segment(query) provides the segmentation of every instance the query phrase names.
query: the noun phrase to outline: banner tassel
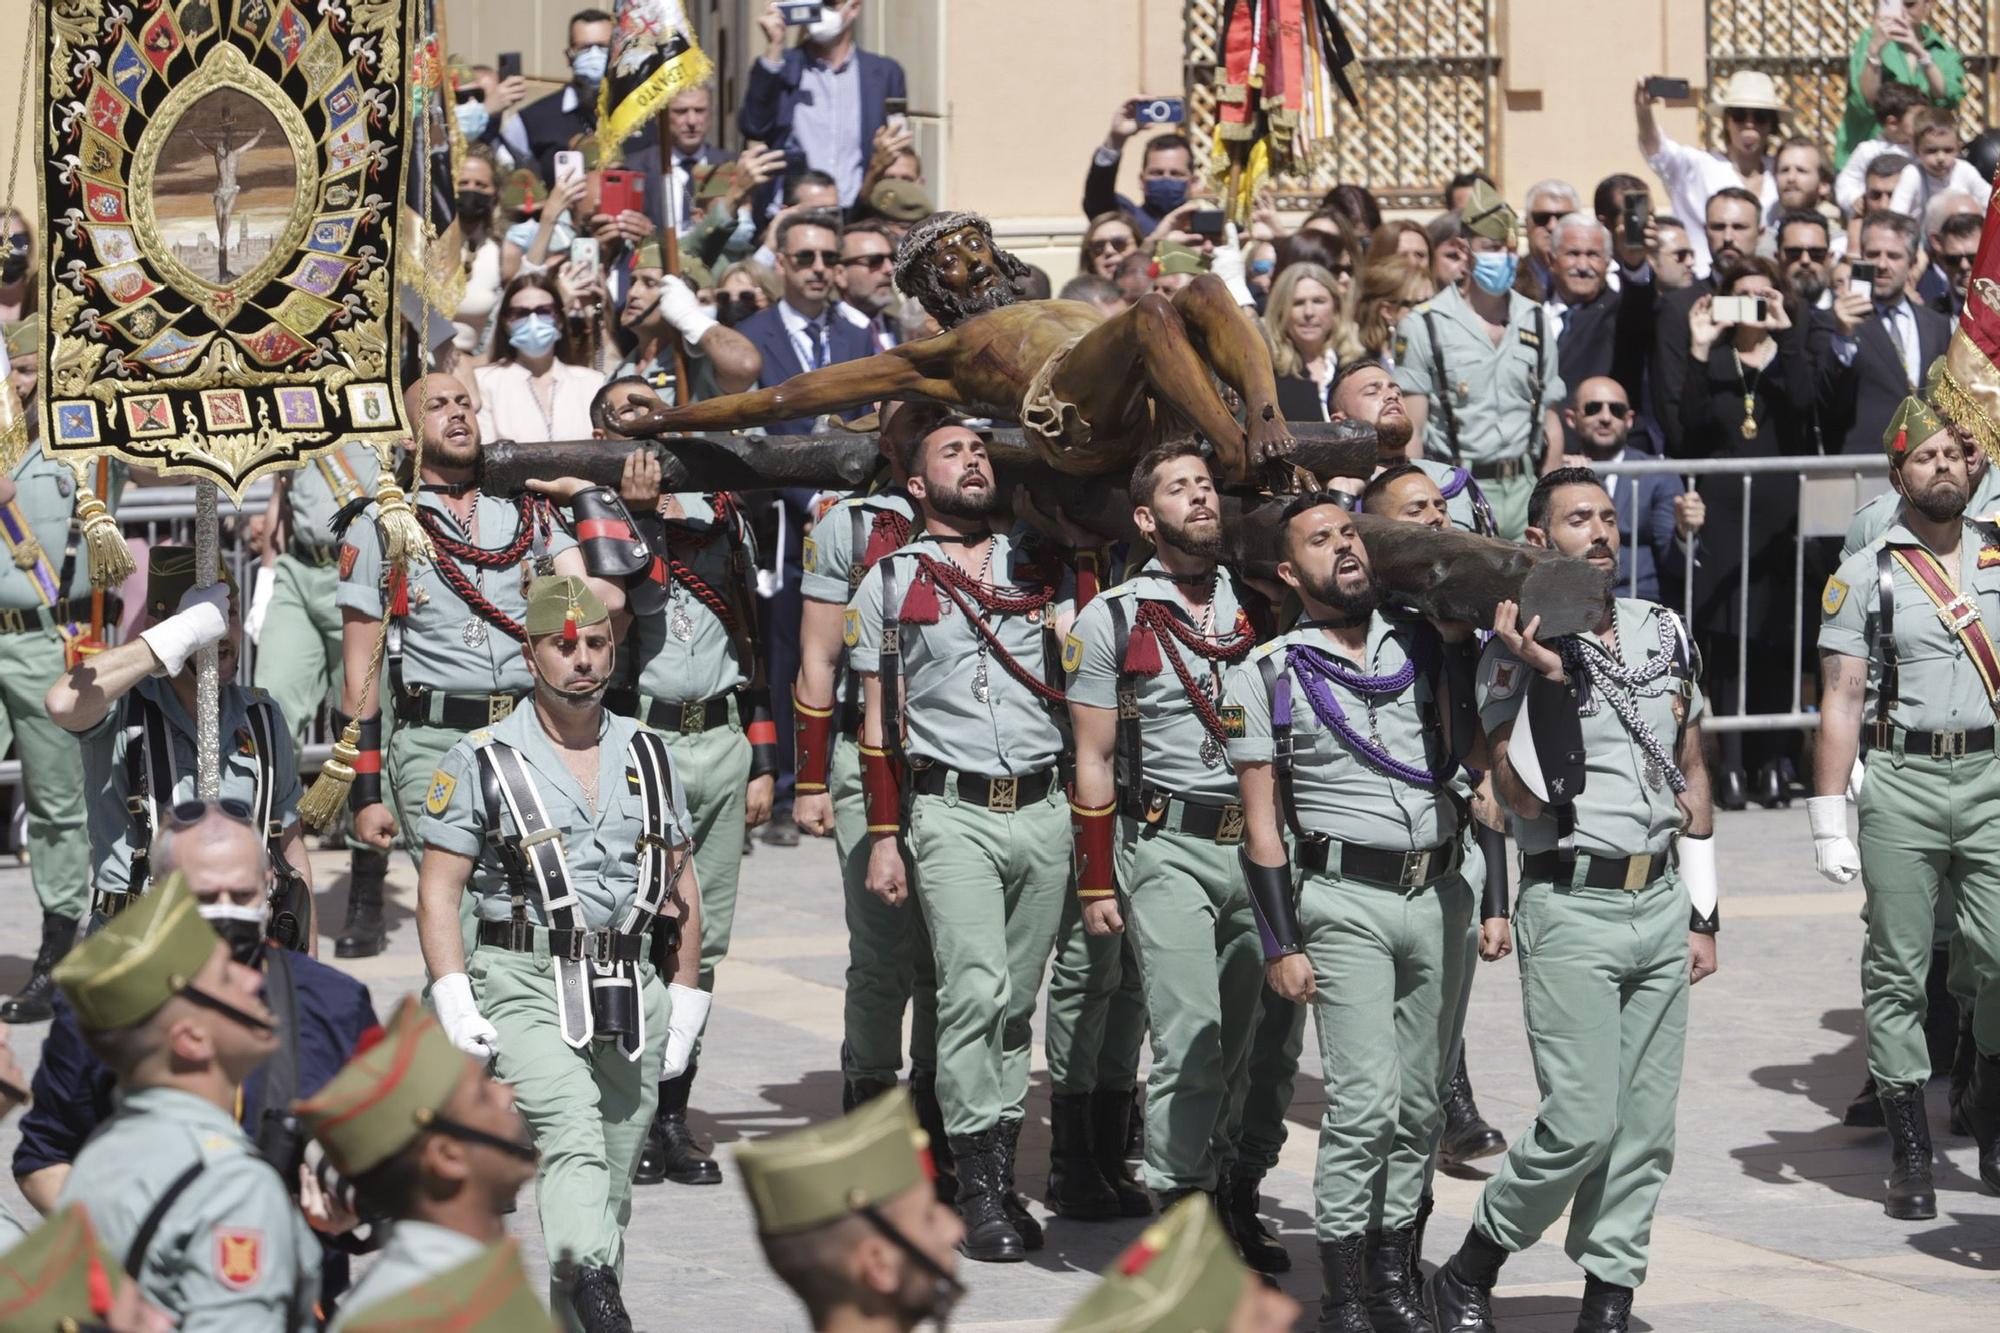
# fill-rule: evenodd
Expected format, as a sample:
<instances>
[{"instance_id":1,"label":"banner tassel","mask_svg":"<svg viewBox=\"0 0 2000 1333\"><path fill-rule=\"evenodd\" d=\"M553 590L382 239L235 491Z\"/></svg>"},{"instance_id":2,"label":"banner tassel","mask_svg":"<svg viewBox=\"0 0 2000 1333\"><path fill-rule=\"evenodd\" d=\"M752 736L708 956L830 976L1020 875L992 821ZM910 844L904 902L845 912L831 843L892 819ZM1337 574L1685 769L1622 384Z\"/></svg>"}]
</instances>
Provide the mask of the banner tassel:
<instances>
[{"instance_id":1,"label":"banner tassel","mask_svg":"<svg viewBox=\"0 0 2000 1333\"><path fill-rule=\"evenodd\" d=\"M137 569L136 560L122 533L120 525L91 485L86 464L73 462L71 466L77 480L78 492L76 514L86 546L90 583L95 589L110 590L121 586Z\"/></svg>"},{"instance_id":2,"label":"banner tassel","mask_svg":"<svg viewBox=\"0 0 2000 1333\"><path fill-rule=\"evenodd\" d=\"M359 719L348 721L311 786L298 803L299 818L308 826L319 832L324 832L337 825L347 804L350 789L356 775L353 765L359 756Z\"/></svg>"}]
</instances>

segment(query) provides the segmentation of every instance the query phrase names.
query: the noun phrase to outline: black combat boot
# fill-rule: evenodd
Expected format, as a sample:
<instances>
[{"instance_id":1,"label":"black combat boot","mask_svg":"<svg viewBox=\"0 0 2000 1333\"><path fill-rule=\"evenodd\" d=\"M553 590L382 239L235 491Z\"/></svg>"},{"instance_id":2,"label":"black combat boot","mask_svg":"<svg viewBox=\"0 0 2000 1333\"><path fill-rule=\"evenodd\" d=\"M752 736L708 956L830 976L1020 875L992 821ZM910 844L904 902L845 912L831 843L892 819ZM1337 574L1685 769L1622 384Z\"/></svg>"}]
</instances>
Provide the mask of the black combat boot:
<instances>
[{"instance_id":1,"label":"black combat boot","mask_svg":"<svg viewBox=\"0 0 2000 1333\"><path fill-rule=\"evenodd\" d=\"M1504 1152L1508 1146L1504 1136L1482 1118L1474 1101L1462 1048L1458 1065L1443 1102L1445 1122L1438 1144L1439 1163L1446 1169L1455 1169L1470 1161Z\"/></svg>"},{"instance_id":2,"label":"black combat boot","mask_svg":"<svg viewBox=\"0 0 2000 1333\"><path fill-rule=\"evenodd\" d=\"M935 1071L913 1066L910 1077L909 1090L918 1124L928 1137L935 1177L934 1182L939 1202L953 1205L957 1197L954 1156L950 1138L946 1134L944 1118L937 1095Z\"/></svg>"},{"instance_id":3,"label":"black combat boot","mask_svg":"<svg viewBox=\"0 0 2000 1333\"><path fill-rule=\"evenodd\" d=\"M1899 1093L1883 1093L1880 1101L1892 1148L1892 1168L1884 1204L1886 1215L1901 1220L1928 1220L1936 1217L1936 1200L1932 1174L1933 1154L1923 1087L1919 1087Z\"/></svg>"},{"instance_id":4,"label":"black combat boot","mask_svg":"<svg viewBox=\"0 0 2000 1333\"><path fill-rule=\"evenodd\" d=\"M1425 1287L1428 1308L1437 1333L1496 1333L1491 1310L1492 1288L1509 1252L1475 1228L1470 1228L1460 1250L1434 1272Z\"/></svg>"},{"instance_id":5,"label":"black combat boot","mask_svg":"<svg viewBox=\"0 0 2000 1333\"><path fill-rule=\"evenodd\" d=\"M1584 1293L1575 1328L1576 1333L1628 1333L1634 1289L1602 1281L1587 1272Z\"/></svg>"},{"instance_id":6,"label":"black combat boot","mask_svg":"<svg viewBox=\"0 0 2000 1333\"><path fill-rule=\"evenodd\" d=\"M2000 1057L1976 1055L1968 1091L1962 1103L1964 1119L1978 1146L1979 1176L1989 1192L2000 1194Z\"/></svg>"},{"instance_id":7,"label":"black combat boot","mask_svg":"<svg viewBox=\"0 0 2000 1333\"><path fill-rule=\"evenodd\" d=\"M1075 1220L1104 1220L1121 1216L1120 1199L1102 1175L1090 1141L1092 1094L1056 1092L1051 1094L1051 1134L1050 1167L1044 1199L1055 1215ZM1122 1136L1118 1145L1122 1156Z\"/></svg>"},{"instance_id":8,"label":"black combat boot","mask_svg":"<svg viewBox=\"0 0 2000 1333\"><path fill-rule=\"evenodd\" d=\"M687 1123L686 1112L697 1067L691 1062L684 1074L660 1084L660 1105L647 1134L633 1178L635 1184L655 1184L669 1180L682 1185L712 1185L721 1183L720 1167L699 1145Z\"/></svg>"},{"instance_id":9,"label":"black combat boot","mask_svg":"<svg viewBox=\"0 0 2000 1333\"><path fill-rule=\"evenodd\" d=\"M1366 1312L1374 1333L1434 1333L1434 1328L1419 1299L1412 1300L1411 1282L1414 1230L1414 1226L1400 1229L1366 1232Z\"/></svg>"},{"instance_id":10,"label":"black combat boot","mask_svg":"<svg viewBox=\"0 0 2000 1333\"><path fill-rule=\"evenodd\" d=\"M44 912L42 923L41 942L28 979L19 992L0 1005L0 1020L10 1023L32 1023L48 1021L52 1016L52 1006L55 988L51 975L53 967L62 960L73 944L78 923L77 919Z\"/></svg>"},{"instance_id":11,"label":"black combat boot","mask_svg":"<svg viewBox=\"0 0 2000 1333\"><path fill-rule=\"evenodd\" d=\"M389 867L388 853L372 849L355 849L351 854L351 873L345 921L342 931L335 941L335 955L340 958L369 957L380 953L386 943L386 928L383 918L384 881Z\"/></svg>"},{"instance_id":12,"label":"black combat boot","mask_svg":"<svg viewBox=\"0 0 2000 1333\"><path fill-rule=\"evenodd\" d=\"M1359 1234L1318 1243L1323 1283L1318 1333L1373 1333L1365 1303L1365 1238Z\"/></svg>"},{"instance_id":13,"label":"black combat boot","mask_svg":"<svg viewBox=\"0 0 2000 1333\"><path fill-rule=\"evenodd\" d=\"M1001 1186L1001 1200L1005 1214L1019 1236L1025 1249L1031 1252L1041 1250L1046 1242L1043 1227L1029 1209L1027 1199L1017 1190L1015 1178L1019 1138L1023 1122L1017 1119L1007 1120L1002 1119L996 1128Z\"/></svg>"},{"instance_id":14,"label":"black combat boot","mask_svg":"<svg viewBox=\"0 0 2000 1333\"><path fill-rule=\"evenodd\" d=\"M1152 1212L1152 1197L1132 1174L1127 1155L1127 1139L1134 1100L1131 1090L1111 1091L1100 1089L1090 1094L1090 1141L1099 1172L1112 1193L1117 1210L1114 1215L1132 1218L1149 1216Z\"/></svg>"},{"instance_id":15,"label":"black combat boot","mask_svg":"<svg viewBox=\"0 0 2000 1333\"><path fill-rule=\"evenodd\" d=\"M1216 1206L1224 1229L1236 1246L1246 1266L1262 1275L1289 1272L1291 1265L1288 1251L1267 1228L1259 1214L1261 1175L1237 1163L1221 1172L1216 1195Z\"/></svg>"},{"instance_id":16,"label":"black combat boot","mask_svg":"<svg viewBox=\"0 0 2000 1333\"><path fill-rule=\"evenodd\" d=\"M1156 1195L1158 1209L1163 1215L1191 1195L1208 1192L1195 1187L1176 1187L1158 1191ZM1210 1202L1214 1202L1213 1195Z\"/></svg>"},{"instance_id":17,"label":"black combat boot","mask_svg":"<svg viewBox=\"0 0 2000 1333\"><path fill-rule=\"evenodd\" d=\"M1858 1091L1843 1113L1841 1123L1848 1127L1882 1128L1884 1122L1878 1086L1871 1074Z\"/></svg>"},{"instance_id":18,"label":"black combat boot","mask_svg":"<svg viewBox=\"0 0 2000 1333\"><path fill-rule=\"evenodd\" d=\"M1949 1129L1954 1135L1965 1136L1970 1132L1963 1115L1962 1104L1967 1093L1977 1059L1977 1049L1972 1030L1972 1015L1970 1006L1961 1006L1959 1027L1948 1087Z\"/></svg>"},{"instance_id":19,"label":"black combat boot","mask_svg":"<svg viewBox=\"0 0 2000 1333\"><path fill-rule=\"evenodd\" d=\"M1427 1311L1423 1297L1424 1275L1421 1268L1423 1249L1428 1222L1434 1210L1434 1196L1427 1190L1421 1197L1411 1230L1411 1241L1406 1276L1408 1298L1411 1304Z\"/></svg>"},{"instance_id":20,"label":"black combat boot","mask_svg":"<svg viewBox=\"0 0 2000 1333\"><path fill-rule=\"evenodd\" d=\"M622 1300L617 1275L611 1267L582 1267L575 1273L570 1286L570 1300L579 1325L585 1333L633 1333L633 1324Z\"/></svg>"},{"instance_id":21,"label":"black combat boot","mask_svg":"<svg viewBox=\"0 0 2000 1333\"><path fill-rule=\"evenodd\" d=\"M1001 1133L997 1127L974 1135L952 1136L949 1144L957 1169L958 1196L956 1202L966 1231L957 1248L970 1260L995 1263L1018 1262L1025 1257L1025 1245L1004 1207Z\"/></svg>"},{"instance_id":22,"label":"black combat boot","mask_svg":"<svg viewBox=\"0 0 2000 1333\"><path fill-rule=\"evenodd\" d=\"M879 1096L893 1090L897 1085L895 1081L863 1078L848 1078L843 1082L842 1101L843 1114L850 1112Z\"/></svg>"}]
</instances>

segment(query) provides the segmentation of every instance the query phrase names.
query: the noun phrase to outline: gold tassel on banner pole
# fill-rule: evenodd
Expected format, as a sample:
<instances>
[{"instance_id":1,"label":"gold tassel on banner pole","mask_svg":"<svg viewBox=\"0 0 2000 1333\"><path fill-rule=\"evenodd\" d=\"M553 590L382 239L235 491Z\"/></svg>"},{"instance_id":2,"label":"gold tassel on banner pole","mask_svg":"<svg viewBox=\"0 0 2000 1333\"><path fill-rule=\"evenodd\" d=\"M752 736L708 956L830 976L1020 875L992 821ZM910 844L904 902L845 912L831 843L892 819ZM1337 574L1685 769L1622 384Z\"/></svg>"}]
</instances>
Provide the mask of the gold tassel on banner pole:
<instances>
[{"instance_id":1,"label":"gold tassel on banner pole","mask_svg":"<svg viewBox=\"0 0 2000 1333\"><path fill-rule=\"evenodd\" d=\"M121 586L137 569L136 560L122 534L122 529L92 485L90 461L72 459L69 464L77 480L77 517L86 546L90 581L93 588L107 591Z\"/></svg>"},{"instance_id":2,"label":"gold tassel on banner pole","mask_svg":"<svg viewBox=\"0 0 2000 1333\"><path fill-rule=\"evenodd\" d=\"M406 572L411 566L431 563L433 556L431 544L395 475L388 444L376 445L380 467L375 502L383 559Z\"/></svg>"}]
</instances>

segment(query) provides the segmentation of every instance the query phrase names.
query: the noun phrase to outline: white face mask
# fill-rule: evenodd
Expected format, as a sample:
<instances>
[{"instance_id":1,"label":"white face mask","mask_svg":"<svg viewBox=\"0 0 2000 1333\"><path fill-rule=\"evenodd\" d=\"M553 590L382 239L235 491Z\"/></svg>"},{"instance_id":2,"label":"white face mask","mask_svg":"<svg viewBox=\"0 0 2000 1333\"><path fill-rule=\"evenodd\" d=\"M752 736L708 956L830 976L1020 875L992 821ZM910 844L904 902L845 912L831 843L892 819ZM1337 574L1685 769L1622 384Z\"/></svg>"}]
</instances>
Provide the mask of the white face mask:
<instances>
[{"instance_id":1,"label":"white face mask","mask_svg":"<svg viewBox=\"0 0 2000 1333\"><path fill-rule=\"evenodd\" d=\"M822 44L829 43L837 39L849 26L844 4L824 4L820 18L807 27L806 36L811 41Z\"/></svg>"}]
</instances>

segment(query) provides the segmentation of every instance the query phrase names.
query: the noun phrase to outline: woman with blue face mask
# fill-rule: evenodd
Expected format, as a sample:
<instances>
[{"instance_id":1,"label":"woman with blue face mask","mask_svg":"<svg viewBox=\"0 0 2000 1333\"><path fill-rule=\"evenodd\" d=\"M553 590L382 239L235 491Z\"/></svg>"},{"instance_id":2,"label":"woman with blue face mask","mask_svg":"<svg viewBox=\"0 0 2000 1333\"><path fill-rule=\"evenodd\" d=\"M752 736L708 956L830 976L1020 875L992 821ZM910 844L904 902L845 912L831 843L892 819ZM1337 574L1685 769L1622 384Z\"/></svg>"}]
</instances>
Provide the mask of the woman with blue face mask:
<instances>
[{"instance_id":1,"label":"woman with blue face mask","mask_svg":"<svg viewBox=\"0 0 2000 1333\"><path fill-rule=\"evenodd\" d=\"M479 421L483 439L537 442L586 439L591 435L589 405L605 377L585 363L584 336L573 328L557 280L543 273L525 273L508 284L503 294L494 328L491 363L474 370L480 404Z\"/></svg>"}]
</instances>

